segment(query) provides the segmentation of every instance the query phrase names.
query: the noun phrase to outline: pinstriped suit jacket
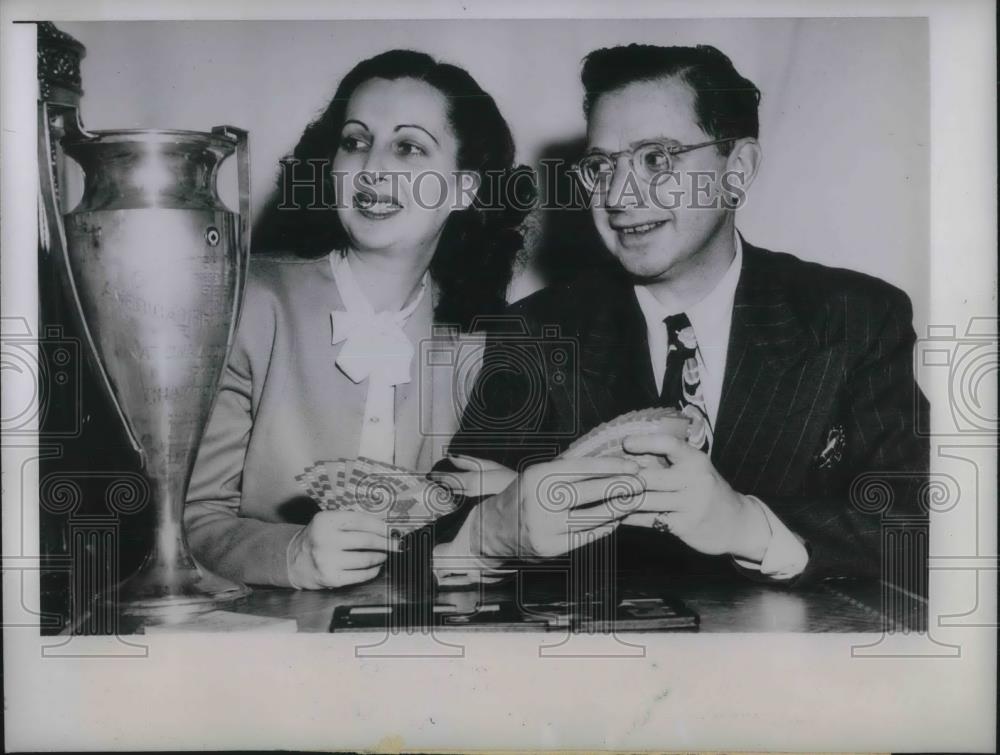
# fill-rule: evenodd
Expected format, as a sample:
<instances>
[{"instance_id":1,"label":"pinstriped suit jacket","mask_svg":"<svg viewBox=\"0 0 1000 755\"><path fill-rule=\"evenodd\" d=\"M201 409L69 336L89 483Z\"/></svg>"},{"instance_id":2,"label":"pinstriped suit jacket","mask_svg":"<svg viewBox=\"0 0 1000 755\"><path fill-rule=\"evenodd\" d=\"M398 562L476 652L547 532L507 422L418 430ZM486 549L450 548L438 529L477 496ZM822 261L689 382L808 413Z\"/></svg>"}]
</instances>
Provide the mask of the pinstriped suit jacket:
<instances>
[{"instance_id":1,"label":"pinstriped suit jacket","mask_svg":"<svg viewBox=\"0 0 1000 755\"><path fill-rule=\"evenodd\" d=\"M916 433L917 415L929 409L913 378L912 357L915 340L910 303L905 293L874 277L827 267L745 244L743 265L736 293L723 387L711 457L717 469L736 491L759 496L807 545L811 560L800 580L829 575L880 575L882 562L891 556L882 550L884 524L903 520L920 526L927 516L918 499L927 475L928 443ZM512 306L512 332L522 329L528 336L496 336L488 346L480 379L451 450L491 458L514 468L553 457L590 428L628 411L658 404L649 358L645 323L629 281L604 274L544 290ZM644 528L622 526L617 533L621 566L713 571L730 568L728 558L701 556L672 537ZM559 351L565 350L571 359L563 368Z\"/></svg>"}]
</instances>

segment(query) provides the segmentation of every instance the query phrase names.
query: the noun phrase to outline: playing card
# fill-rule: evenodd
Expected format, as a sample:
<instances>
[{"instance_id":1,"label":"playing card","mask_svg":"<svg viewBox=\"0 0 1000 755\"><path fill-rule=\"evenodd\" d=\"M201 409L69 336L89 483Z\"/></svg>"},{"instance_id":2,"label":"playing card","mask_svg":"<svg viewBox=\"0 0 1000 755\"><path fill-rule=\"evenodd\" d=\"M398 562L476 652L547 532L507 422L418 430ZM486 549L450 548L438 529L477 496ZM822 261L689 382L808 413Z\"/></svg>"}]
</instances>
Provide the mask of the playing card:
<instances>
[{"instance_id":1,"label":"playing card","mask_svg":"<svg viewBox=\"0 0 1000 755\"><path fill-rule=\"evenodd\" d=\"M306 495L314 500L317 500L315 493L309 480L308 470L304 470L303 472L295 476L295 480Z\"/></svg>"},{"instance_id":2,"label":"playing card","mask_svg":"<svg viewBox=\"0 0 1000 755\"><path fill-rule=\"evenodd\" d=\"M690 420L677 410L668 408L650 408L627 413L600 425L572 443L562 455L562 458L572 459L619 455L624 455L623 442L626 437L633 435L668 433L677 437L685 437Z\"/></svg>"},{"instance_id":3,"label":"playing card","mask_svg":"<svg viewBox=\"0 0 1000 755\"><path fill-rule=\"evenodd\" d=\"M315 470L315 485L314 489L317 497L321 500L331 497L334 491L334 486L329 476L327 466L324 464Z\"/></svg>"},{"instance_id":4,"label":"playing card","mask_svg":"<svg viewBox=\"0 0 1000 755\"><path fill-rule=\"evenodd\" d=\"M402 533L419 527L456 508L457 502L446 488L427 479L424 475L399 466L362 457L350 459L343 458L316 462L295 478L306 492L325 510L360 510L381 516L398 532Z\"/></svg>"}]
</instances>

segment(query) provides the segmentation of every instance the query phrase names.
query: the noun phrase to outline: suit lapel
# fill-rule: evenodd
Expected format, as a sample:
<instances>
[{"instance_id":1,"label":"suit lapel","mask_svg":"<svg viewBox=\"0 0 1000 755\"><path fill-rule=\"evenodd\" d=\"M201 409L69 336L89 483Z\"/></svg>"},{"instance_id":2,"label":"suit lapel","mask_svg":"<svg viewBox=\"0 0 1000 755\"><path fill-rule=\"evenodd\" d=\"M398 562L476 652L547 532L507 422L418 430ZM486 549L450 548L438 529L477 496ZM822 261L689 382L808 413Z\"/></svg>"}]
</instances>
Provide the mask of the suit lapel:
<instances>
[{"instance_id":1,"label":"suit lapel","mask_svg":"<svg viewBox=\"0 0 1000 755\"><path fill-rule=\"evenodd\" d=\"M590 307L580 330L580 406L581 434L594 426L631 410L656 405L658 400L649 355L646 326L633 289L627 282L615 279L614 283L607 286L596 299L581 303Z\"/></svg>"},{"instance_id":2,"label":"suit lapel","mask_svg":"<svg viewBox=\"0 0 1000 755\"><path fill-rule=\"evenodd\" d=\"M714 430L716 441L711 453L715 465L732 484L737 485L747 466L756 466L747 472L759 476L762 467L755 443L769 443L783 436L781 425L771 426L772 421L779 422L792 411L797 398L808 396L808 386L803 391L802 378L794 369L816 345L815 337L801 323L788 303L784 283L768 271L763 252L744 242L743 264L736 292L720 407ZM768 451L768 460L783 450L770 445ZM750 459L756 459L757 465L746 465Z\"/></svg>"}]
</instances>

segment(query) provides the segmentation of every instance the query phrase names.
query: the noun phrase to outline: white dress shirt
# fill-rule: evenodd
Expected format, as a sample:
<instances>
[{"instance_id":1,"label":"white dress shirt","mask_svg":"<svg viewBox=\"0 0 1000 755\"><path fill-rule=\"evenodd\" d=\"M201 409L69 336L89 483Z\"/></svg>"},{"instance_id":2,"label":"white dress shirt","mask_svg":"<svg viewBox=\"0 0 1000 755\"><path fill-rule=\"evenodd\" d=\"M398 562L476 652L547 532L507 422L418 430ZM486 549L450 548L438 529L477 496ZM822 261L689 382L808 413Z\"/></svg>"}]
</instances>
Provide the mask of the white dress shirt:
<instances>
[{"instance_id":1,"label":"white dress shirt","mask_svg":"<svg viewBox=\"0 0 1000 755\"><path fill-rule=\"evenodd\" d=\"M735 294L742 267L743 250L740 236L735 234L735 258L716 286L701 300L683 310L695 331L701 388L710 424L714 430L718 414L725 371ZM788 579L801 573L807 564L808 554L802 543L761 500L753 496L743 496L760 507L771 531L771 538L760 564L736 558L737 563L745 568L759 570L763 575L778 579ZM661 302L645 286L637 285L633 288L647 325L647 338L655 384L658 392L662 391L668 348L665 318L680 313L680 309Z\"/></svg>"}]
</instances>

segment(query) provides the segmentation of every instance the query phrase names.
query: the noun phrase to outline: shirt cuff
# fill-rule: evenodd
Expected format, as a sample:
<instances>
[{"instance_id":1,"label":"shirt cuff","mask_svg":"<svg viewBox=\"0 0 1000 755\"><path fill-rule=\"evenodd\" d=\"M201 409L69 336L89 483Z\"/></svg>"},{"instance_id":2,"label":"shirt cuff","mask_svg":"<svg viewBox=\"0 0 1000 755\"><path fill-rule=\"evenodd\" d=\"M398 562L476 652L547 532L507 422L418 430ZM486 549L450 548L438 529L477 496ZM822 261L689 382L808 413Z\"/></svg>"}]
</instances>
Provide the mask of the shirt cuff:
<instances>
[{"instance_id":1,"label":"shirt cuff","mask_svg":"<svg viewBox=\"0 0 1000 755\"><path fill-rule=\"evenodd\" d=\"M754 503L762 511L771 533L769 542L759 563L733 557L738 566L753 571L757 571L763 576L776 580L790 580L805 571L809 556L804 544L792 531L787 528L768 506L755 496L743 495L742 497Z\"/></svg>"},{"instance_id":2,"label":"shirt cuff","mask_svg":"<svg viewBox=\"0 0 1000 755\"><path fill-rule=\"evenodd\" d=\"M438 544L434 547L432 567L437 584L441 587L458 586L498 581L511 571L494 568L501 562L474 556L471 545L472 518L481 514L474 507L454 538L451 542Z\"/></svg>"},{"instance_id":3,"label":"shirt cuff","mask_svg":"<svg viewBox=\"0 0 1000 755\"><path fill-rule=\"evenodd\" d=\"M286 548L286 571L289 584L293 589L300 590L307 589L296 583L292 576L293 572L292 565L292 549L307 527L301 527L303 528L290 539Z\"/></svg>"}]
</instances>

